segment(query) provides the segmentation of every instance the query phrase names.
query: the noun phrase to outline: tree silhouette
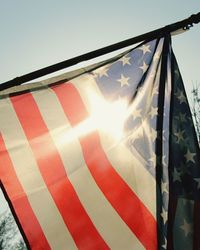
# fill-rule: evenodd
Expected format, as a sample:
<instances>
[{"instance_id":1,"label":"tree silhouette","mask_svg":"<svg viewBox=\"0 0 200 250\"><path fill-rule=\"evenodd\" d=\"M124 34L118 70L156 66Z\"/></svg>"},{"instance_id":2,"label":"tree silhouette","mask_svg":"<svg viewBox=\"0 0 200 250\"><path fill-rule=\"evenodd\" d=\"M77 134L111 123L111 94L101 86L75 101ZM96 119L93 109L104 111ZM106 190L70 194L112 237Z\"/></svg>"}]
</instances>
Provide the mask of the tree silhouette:
<instances>
[{"instance_id":1,"label":"tree silhouette","mask_svg":"<svg viewBox=\"0 0 200 250\"><path fill-rule=\"evenodd\" d=\"M8 209L7 211L0 215L0 250L27 250L27 248L21 235L12 214Z\"/></svg>"}]
</instances>

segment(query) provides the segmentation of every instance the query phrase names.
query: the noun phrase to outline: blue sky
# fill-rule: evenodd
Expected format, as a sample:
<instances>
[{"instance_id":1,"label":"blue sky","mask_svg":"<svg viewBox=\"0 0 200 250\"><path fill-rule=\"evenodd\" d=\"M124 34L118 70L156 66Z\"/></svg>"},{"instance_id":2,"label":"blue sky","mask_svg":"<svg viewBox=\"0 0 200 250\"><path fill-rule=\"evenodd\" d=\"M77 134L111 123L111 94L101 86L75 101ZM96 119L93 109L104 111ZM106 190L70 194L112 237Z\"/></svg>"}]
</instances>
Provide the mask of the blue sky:
<instances>
[{"instance_id":1,"label":"blue sky","mask_svg":"<svg viewBox=\"0 0 200 250\"><path fill-rule=\"evenodd\" d=\"M57 1L53 0L32 1L22 0L10 0L4 1L0 0L0 21L1 39L0 82L2 82L32 71L67 59L90 51L152 30L183 19L188 17L192 14L200 11L200 2L184 0L180 1L174 1L170 0L166 1L159 0L149 1L138 1L128 0L124 1L110 0L108 1L104 0L98 1L87 0L83 1L79 0L70 1L62 0ZM200 24L194 27L189 31L173 38L173 45L180 67L186 85L191 85L192 81L199 81L198 62L200 54L199 46L200 42Z\"/></svg>"},{"instance_id":2,"label":"blue sky","mask_svg":"<svg viewBox=\"0 0 200 250\"><path fill-rule=\"evenodd\" d=\"M200 11L200 1L176 0L171 0L165 1L161 0L145 1L144 0L138 1L128 0L124 1L112 0L87 0L83 1L79 0L70 1L62 0L36 0L32 1L22 0L0 0L0 29L1 33L0 37L0 83L30 72L90 51L136 36L186 18ZM173 38L173 46L185 84L188 95L191 92L192 84L196 82L200 83L199 67L200 49L200 24L194 26L191 30ZM0 212L6 208L0 203ZM102 59L98 57L97 61Z\"/></svg>"}]
</instances>

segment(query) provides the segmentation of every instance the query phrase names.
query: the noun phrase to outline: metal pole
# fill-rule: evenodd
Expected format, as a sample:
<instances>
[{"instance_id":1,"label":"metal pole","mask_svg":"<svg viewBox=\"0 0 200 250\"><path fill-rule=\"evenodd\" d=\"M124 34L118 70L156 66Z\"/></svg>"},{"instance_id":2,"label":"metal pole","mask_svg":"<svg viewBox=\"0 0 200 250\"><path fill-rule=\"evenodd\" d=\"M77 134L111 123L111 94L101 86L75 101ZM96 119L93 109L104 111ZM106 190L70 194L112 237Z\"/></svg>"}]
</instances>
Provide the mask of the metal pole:
<instances>
[{"instance_id":1,"label":"metal pole","mask_svg":"<svg viewBox=\"0 0 200 250\"><path fill-rule=\"evenodd\" d=\"M81 62L92 59L97 57L126 47L143 41L148 41L156 38L165 36L165 35L180 29L188 29L194 25L192 24L196 24L200 22L200 11L199 13L192 15L188 18L183 20L166 26L152 31L126 40L122 41L118 43L107 46L90 52L58 63L32 72L0 84L0 91L11 87L16 86L43 76L60 70L74 65Z\"/></svg>"}]
</instances>

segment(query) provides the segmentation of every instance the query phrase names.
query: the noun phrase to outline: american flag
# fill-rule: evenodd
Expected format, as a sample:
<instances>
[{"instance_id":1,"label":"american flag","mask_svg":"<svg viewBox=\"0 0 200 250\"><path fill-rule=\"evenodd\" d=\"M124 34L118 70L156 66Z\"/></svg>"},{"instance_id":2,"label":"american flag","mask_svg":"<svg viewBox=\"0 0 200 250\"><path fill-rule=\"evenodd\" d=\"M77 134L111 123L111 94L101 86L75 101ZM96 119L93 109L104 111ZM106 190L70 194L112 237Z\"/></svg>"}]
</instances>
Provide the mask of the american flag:
<instances>
[{"instance_id":1,"label":"american flag","mask_svg":"<svg viewBox=\"0 0 200 250\"><path fill-rule=\"evenodd\" d=\"M26 87L21 86L9 94L1 93L0 98L0 179L26 242L31 249L186 249L199 249L197 233L199 227L197 222L200 193L200 181L199 150L189 108L181 80L168 37L141 44L135 48L98 65L93 66L69 80L66 76L47 85L37 84Z\"/></svg>"},{"instance_id":2,"label":"american flag","mask_svg":"<svg viewBox=\"0 0 200 250\"><path fill-rule=\"evenodd\" d=\"M182 80L174 54L171 61L172 68L173 92L171 106L171 130L169 143L170 147L169 169L170 177L170 193L169 212L170 210L168 231L169 239L169 249L191 249L200 250L200 241L199 237L200 231L200 151L190 110Z\"/></svg>"}]
</instances>

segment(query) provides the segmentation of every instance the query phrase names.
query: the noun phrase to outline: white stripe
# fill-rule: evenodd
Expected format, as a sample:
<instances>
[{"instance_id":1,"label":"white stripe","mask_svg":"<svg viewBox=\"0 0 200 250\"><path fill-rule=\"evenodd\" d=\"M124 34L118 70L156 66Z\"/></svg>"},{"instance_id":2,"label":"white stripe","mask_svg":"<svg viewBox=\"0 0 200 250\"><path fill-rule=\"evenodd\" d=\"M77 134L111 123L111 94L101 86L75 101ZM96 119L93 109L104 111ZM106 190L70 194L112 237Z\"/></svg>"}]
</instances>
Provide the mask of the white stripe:
<instances>
[{"instance_id":1,"label":"white stripe","mask_svg":"<svg viewBox=\"0 0 200 250\"><path fill-rule=\"evenodd\" d=\"M81 202L95 226L105 241L111 249L144 249L139 241L113 208L102 193L96 184L85 163L78 138L72 137L73 131L55 94L50 89L41 91L35 92L34 91L33 96L39 108L43 118L49 130L53 140L57 148L62 160L69 178Z\"/></svg>"},{"instance_id":2,"label":"white stripe","mask_svg":"<svg viewBox=\"0 0 200 250\"><path fill-rule=\"evenodd\" d=\"M48 241L52 249L66 249L66 246L69 246L69 249L77 249L73 240L52 198L40 173L27 139L19 122L15 112L9 99L1 100L0 105L0 130L2 134L5 144L10 156L15 169L16 175L26 194L31 206Z\"/></svg>"},{"instance_id":3,"label":"white stripe","mask_svg":"<svg viewBox=\"0 0 200 250\"><path fill-rule=\"evenodd\" d=\"M156 219L156 183L154 178L145 168L141 163L129 150L123 142L116 144L113 138L106 134L106 135L101 131L99 131L102 146L108 158L118 173L135 193L136 193L143 203L149 210ZM88 74L86 74L72 80L71 83L75 86L79 93L89 113L91 113L91 105L90 101L91 95L98 96L96 97L104 98L100 92L92 76Z\"/></svg>"}]
</instances>

